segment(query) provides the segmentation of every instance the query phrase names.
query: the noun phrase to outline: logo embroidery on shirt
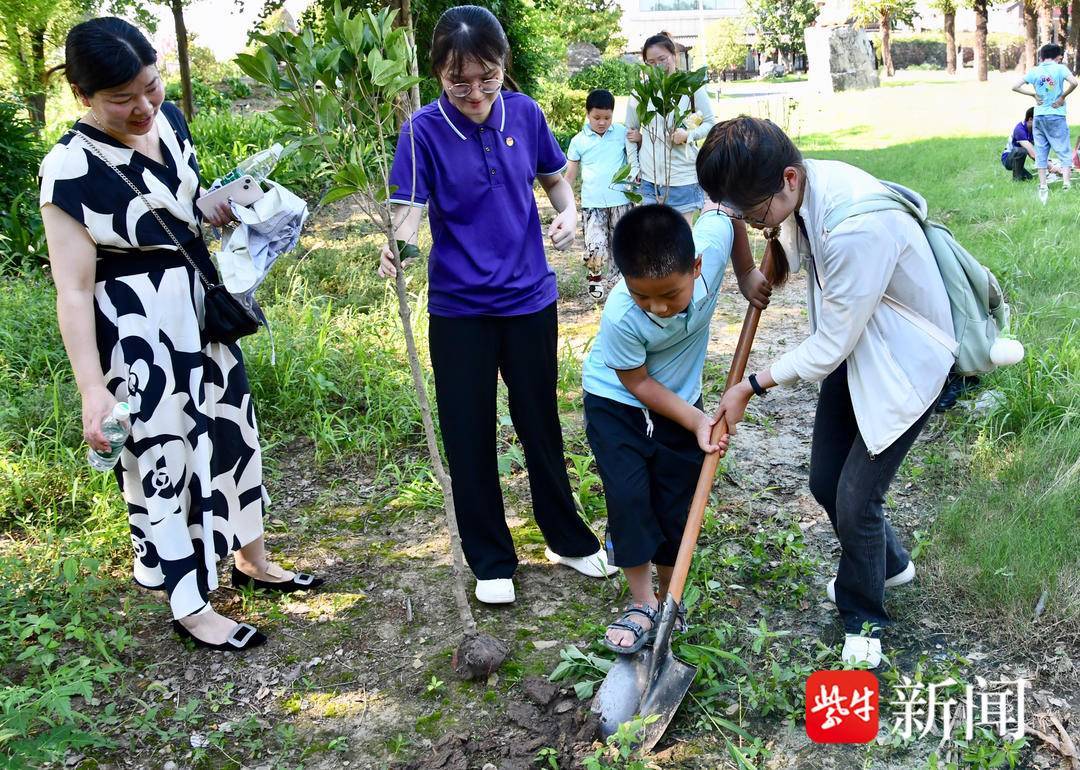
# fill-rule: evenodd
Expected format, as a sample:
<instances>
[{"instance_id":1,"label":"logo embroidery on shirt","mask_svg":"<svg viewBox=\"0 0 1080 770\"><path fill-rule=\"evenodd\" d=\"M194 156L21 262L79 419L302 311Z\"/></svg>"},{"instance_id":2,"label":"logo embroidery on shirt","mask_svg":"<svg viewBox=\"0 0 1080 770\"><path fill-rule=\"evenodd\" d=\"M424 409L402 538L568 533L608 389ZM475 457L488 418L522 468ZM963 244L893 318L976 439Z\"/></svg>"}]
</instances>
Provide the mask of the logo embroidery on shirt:
<instances>
[{"instance_id":1,"label":"logo embroidery on shirt","mask_svg":"<svg viewBox=\"0 0 1080 770\"><path fill-rule=\"evenodd\" d=\"M507 137L505 141L505 142L508 147L513 147L515 143L515 140L511 137Z\"/></svg>"}]
</instances>

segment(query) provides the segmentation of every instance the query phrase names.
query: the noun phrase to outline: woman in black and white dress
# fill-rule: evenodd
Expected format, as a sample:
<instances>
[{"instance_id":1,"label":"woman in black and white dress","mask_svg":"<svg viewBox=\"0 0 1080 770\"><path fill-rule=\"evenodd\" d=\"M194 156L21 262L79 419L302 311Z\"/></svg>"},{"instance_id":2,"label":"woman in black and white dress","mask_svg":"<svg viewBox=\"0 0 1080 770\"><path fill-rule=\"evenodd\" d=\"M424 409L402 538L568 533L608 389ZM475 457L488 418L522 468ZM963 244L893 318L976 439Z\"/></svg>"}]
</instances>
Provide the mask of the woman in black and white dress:
<instances>
[{"instance_id":1,"label":"woman in black and white dress","mask_svg":"<svg viewBox=\"0 0 1080 770\"><path fill-rule=\"evenodd\" d=\"M204 273L213 280L217 276L200 231L198 167L188 127L176 105L166 104L154 50L138 29L118 18L97 18L75 26L67 36L65 69L74 94L88 111L43 159L40 172L40 201L58 299L59 325L82 399L84 436L92 448L108 450L100 425L118 399L130 402L132 430L115 472L127 505L135 555L134 578L142 586L167 592L177 634L204 646L228 650L252 648L266 639L251 626L217 614L209 603L208 594L218 586L216 561L234 552L233 583L286 592L316 587L322 580L287 571L268 560L264 545L262 516L267 502L255 416L241 352L235 344L209 343L200 327L204 311L202 283L145 204L149 204ZM227 205L222 205L207 221L218 226L232 219ZM137 196L121 174L141 190Z\"/></svg>"}]
</instances>

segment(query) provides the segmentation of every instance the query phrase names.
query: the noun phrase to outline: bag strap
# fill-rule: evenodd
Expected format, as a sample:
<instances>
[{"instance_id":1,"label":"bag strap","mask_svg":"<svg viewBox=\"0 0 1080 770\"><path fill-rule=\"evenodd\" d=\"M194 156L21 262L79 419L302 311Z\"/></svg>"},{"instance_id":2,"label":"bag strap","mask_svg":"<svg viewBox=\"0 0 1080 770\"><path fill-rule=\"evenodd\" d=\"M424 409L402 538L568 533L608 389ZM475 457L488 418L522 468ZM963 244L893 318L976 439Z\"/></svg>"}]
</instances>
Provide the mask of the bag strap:
<instances>
[{"instance_id":1,"label":"bag strap","mask_svg":"<svg viewBox=\"0 0 1080 770\"><path fill-rule=\"evenodd\" d=\"M887 193L876 193L858 199L847 205L836 208L826 217L825 230L829 232L849 217L884 211L900 211L910 214L924 227L928 224L920 209L905 197L891 191ZM881 301L923 332L933 340L947 349L955 357L959 349L959 343L939 327L911 308L887 294L883 294Z\"/></svg>"},{"instance_id":2,"label":"bag strap","mask_svg":"<svg viewBox=\"0 0 1080 770\"><path fill-rule=\"evenodd\" d=\"M105 155L96 142L78 129L73 129L73 133L80 137L92 152L118 175L139 197L146 208L159 224L182 255L198 275L203 283L204 287L208 291L215 286L206 276L191 257L145 196L131 180Z\"/></svg>"},{"instance_id":3,"label":"bag strap","mask_svg":"<svg viewBox=\"0 0 1080 770\"><path fill-rule=\"evenodd\" d=\"M887 305L905 319L928 335L933 340L948 350L955 357L959 350L959 344L955 339L948 335L939 327L914 310L889 295L885 294L882 298L882 302Z\"/></svg>"}]
</instances>

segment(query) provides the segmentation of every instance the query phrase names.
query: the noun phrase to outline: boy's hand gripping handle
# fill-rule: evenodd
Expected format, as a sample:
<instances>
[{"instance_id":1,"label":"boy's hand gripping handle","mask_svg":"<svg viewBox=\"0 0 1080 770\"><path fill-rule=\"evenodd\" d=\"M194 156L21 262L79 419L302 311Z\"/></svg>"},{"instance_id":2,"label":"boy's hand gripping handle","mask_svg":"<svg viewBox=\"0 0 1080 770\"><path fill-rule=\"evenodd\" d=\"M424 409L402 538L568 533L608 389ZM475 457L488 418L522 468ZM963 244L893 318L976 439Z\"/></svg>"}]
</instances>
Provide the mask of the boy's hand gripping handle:
<instances>
[{"instance_id":1,"label":"boy's hand gripping handle","mask_svg":"<svg viewBox=\"0 0 1080 770\"><path fill-rule=\"evenodd\" d=\"M681 600L690 566L702 525L704 512L708 501L719 460L719 452L706 454L690 508L669 587L669 594L678 604ZM725 391L743 378L762 310L749 305L747 310L725 385ZM774 256L773 239L768 239L760 269L771 283L774 278ZM711 438L713 445L729 432L725 418L713 427Z\"/></svg>"}]
</instances>

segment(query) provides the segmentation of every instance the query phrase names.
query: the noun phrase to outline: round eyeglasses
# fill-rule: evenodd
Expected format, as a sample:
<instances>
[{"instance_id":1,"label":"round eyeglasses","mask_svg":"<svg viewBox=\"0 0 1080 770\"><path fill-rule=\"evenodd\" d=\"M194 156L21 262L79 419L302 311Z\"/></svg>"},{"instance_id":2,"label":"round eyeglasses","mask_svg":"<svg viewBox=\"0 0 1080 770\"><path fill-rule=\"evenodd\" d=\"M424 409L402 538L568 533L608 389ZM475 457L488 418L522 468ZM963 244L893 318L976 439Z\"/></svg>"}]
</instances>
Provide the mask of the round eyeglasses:
<instances>
[{"instance_id":1,"label":"round eyeglasses","mask_svg":"<svg viewBox=\"0 0 1080 770\"><path fill-rule=\"evenodd\" d=\"M474 83L457 83L450 86L447 90L449 94L457 98L465 98L470 96L476 84ZM504 81L501 79L488 79L479 82L479 89L482 94L492 94L500 91Z\"/></svg>"},{"instance_id":2,"label":"round eyeglasses","mask_svg":"<svg viewBox=\"0 0 1080 770\"><path fill-rule=\"evenodd\" d=\"M765 220L768 218L772 203L776 193L769 196L765 210L760 219L749 215L730 204L726 203L720 211L731 219L744 221L753 227L760 229L770 227ZM760 208L760 203L751 208Z\"/></svg>"}]
</instances>

